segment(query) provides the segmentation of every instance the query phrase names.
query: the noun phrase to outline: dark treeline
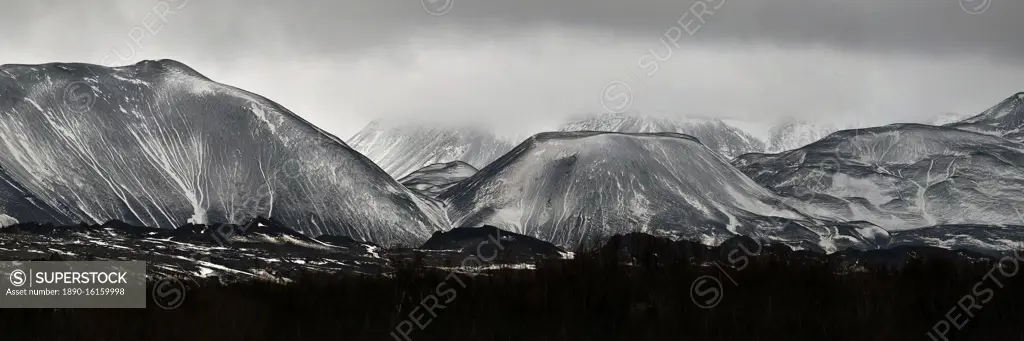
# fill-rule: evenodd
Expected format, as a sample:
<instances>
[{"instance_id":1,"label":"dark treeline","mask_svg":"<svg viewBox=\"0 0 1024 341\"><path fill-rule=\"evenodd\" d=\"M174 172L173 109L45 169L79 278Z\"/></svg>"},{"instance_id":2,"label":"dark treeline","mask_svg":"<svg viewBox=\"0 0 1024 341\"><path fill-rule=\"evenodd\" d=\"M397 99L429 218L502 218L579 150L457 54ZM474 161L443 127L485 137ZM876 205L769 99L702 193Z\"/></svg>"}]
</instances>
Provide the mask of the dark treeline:
<instances>
[{"instance_id":1,"label":"dark treeline","mask_svg":"<svg viewBox=\"0 0 1024 341\"><path fill-rule=\"evenodd\" d=\"M998 268L998 261L977 261L951 252L917 249L890 251L909 256L898 265L887 261L850 263L838 257L767 247L753 256L741 242L719 248L704 248L649 240L643 243L615 238L603 247L579 251L573 260L539 261L535 270L502 269L483 276L456 274L406 263L390 274L342 277L306 274L290 284L251 282L223 285L213 281L190 283L179 308L164 311L152 302L146 310L0 309L0 327L6 340L435 340L859 340L1024 340L1024 282L1019 259L1009 255Z\"/></svg>"}]
</instances>

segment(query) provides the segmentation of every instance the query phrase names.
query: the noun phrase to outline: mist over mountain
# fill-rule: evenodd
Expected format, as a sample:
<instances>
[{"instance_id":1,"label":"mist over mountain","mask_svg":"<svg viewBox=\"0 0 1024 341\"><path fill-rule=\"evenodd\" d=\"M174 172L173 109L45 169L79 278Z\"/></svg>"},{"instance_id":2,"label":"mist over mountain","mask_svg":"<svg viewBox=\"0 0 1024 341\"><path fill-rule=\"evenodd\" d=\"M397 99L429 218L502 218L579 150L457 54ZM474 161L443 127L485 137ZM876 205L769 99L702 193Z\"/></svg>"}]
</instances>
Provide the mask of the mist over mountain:
<instances>
[{"instance_id":1,"label":"mist over mountain","mask_svg":"<svg viewBox=\"0 0 1024 341\"><path fill-rule=\"evenodd\" d=\"M619 114L607 113L578 119L565 124L557 129L561 131L595 131L629 133L657 133L668 132L679 133L692 136L696 138L713 151L730 158L746 153L762 151L765 147L764 142L745 132L720 120L707 118L670 118L666 116L627 113Z\"/></svg>"},{"instance_id":2,"label":"mist over mountain","mask_svg":"<svg viewBox=\"0 0 1024 341\"><path fill-rule=\"evenodd\" d=\"M339 234L381 243L423 241L433 232L448 226L435 203L396 182L376 165L341 141L277 104L257 95L212 81L185 65L169 59L111 68L87 64L3 65L0 69L0 162L3 173L3 213L21 221L98 223L116 219L138 225L169 228L185 223L236 222L259 215L272 217L303 233L314 235ZM59 215L47 218L49 210L59 211Z\"/></svg>"},{"instance_id":3,"label":"mist over mountain","mask_svg":"<svg viewBox=\"0 0 1024 341\"><path fill-rule=\"evenodd\" d=\"M829 124L816 124L805 121L797 120L786 120L774 126L769 130L769 136L765 143L764 153L777 153L798 148L819 140L832 133L840 129L837 126Z\"/></svg>"},{"instance_id":4,"label":"mist over mountain","mask_svg":"<svg viewBox=\"0 0 1024 341\"><path fill-rule=\"evenodd\" d=\"M372 160L389 174L396 178L401 178L427 165L460 161L477 168L483 167L510 150L517 142L515 138L501 137L486 129L469 125L459 126L452 126L419 122L410 123L374 121L349 139L351 146Z\"/></svg>"}]
</instances>

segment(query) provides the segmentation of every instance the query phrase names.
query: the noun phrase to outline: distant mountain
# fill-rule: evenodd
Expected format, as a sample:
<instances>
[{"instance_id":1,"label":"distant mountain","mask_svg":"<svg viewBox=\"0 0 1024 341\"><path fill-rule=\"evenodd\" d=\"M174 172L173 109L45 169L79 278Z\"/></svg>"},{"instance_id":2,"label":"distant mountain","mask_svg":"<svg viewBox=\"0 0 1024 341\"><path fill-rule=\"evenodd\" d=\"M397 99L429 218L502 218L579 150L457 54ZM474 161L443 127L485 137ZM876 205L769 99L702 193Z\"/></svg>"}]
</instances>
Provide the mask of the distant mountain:
<instances>
[{"instance_id":1,"label":"distant mountain","mask_svg":"<svg viewBox=\"0 0 1024 341\"><path fill-rule=\"evenodd\" d=\"M939 225L1021 225L1024 221L1024 198L1020 194L1024 189L1024 156L1021 145L998 137L950 128L915 124L896 124L880 127L839 131L821 140L798 149L778 154L746 154L733 161L736 166L755 181L787 197L787 202L816 217L842 221L868 221L892 231Z\"/></svg>"},{"instance_id":2,"label":"distant mountain","mask_svg":"<svg viewBox=\"0 0 1024 341\"><path fill-rule=\"evenodd\" d=\"M959 122L966 119L972 117L969 115L957 114L951 113L947 113L940 116L929 121L923 123L930 125L942 126L954 123Z\"/></svg>"},{"instance_id":3,"label":"distant mountain","mask_svg":"<svg viewBox=\"0 0 1024 341\"><path fill-rule=\"evenodd\" d=\"M423 124L374 121L350 138L349 142L354 149L364 154L396 179L401 178L427 165L457 161L462 161L476 168L483 167L510 150L518 141L513 138L501 137L485 129L465 126L461 127Z\"/></svg>"},{"instance_id":4,"label":"distant mountain","mask_svg":"<svg viewBox=\"0 0 1024 341\"><path fill-rule=\"evenodd\" d=\"M558 131L595 131L629 133L651 133L672 132L693 136L710 149L720 154L730 158L746 153L763 151L765 147L763 142L742 130L717 119L703 118L671 118L662 116L627 113L621 114L610 114L606 113L577 119L562 126Z\"/></svg>"},{"instance_id":5,"label":"distant mountain","mask_svg":"<svg viewBox=\"0 0 1024 341\"><path fill-rule=\"evenodd\" d=\"M457 183L470 177L475 174L478 170L471 165L460 161L454 161L446 163L441 163L429 165L411 173L398 181L407 187L430 197L434 197Z\"/></svg>"},{"instance_id":6,"label":"distant mountain","mask_svg":"<svg viewBox=\"0 0 1024 341\"><path fill-rule=\"evenodd\" d=\"M448 224L435 202L405 188L365 157L341 141L271 101L257 95L212 81L180 62L163 60L112 68L87 64L0 65L0 188L1 212L21 221L62 222L67 221L97 223L116 219L135 225L170 228L189 222L197 223L238 222L257 215L269 216L308 235L335 234L382 243L421 242Z\"/></svg>"},{"instance_id":7,"label":"distant mountain","mask_svg":"<svg viewBox=\"0 0 1024 341\"><path fill-rule=\"evenodd\" d=\"M554 132L535 135L493 163L441 194L438 198L448 203L448 215L456 226L475 226L490 225L566 246L619 233L642 232L679 239L693 240L713 245L738 234L753 235L790 243L798 247L828 250L853 246L870 248L886 238L886 232L869 224L836 225L822 224L799 212L731 166L726 158L710 150L692 137L676 133L634 134L598 132Z\"/></svg>"},{"instance_id":8,"label":"distant mountain","mask_svg":"<svg viewBox=\"0 0 1024 341\"><path fill-rule=\"evenodd\" d=\"M834 125L816 124L810 123L806 121L794 120L787 120L770 128L768 139L765 142L765 147L764 152L769 153L777 153L798 148L817 141L840 129Z\"/></svg>"},{"instance_id":9,"label":"distant mountain","mask_svg":"<svg viewBox=\"0 0 1024 341\"><path fill-rule=\"evenodd\" d=\"M1004 100L978 115L957 122L946 124L946 126L961 129L987 134L999 136L1019 142L1024 142L1024 92L1020 92Z\"/></svg>"}]
</instances>

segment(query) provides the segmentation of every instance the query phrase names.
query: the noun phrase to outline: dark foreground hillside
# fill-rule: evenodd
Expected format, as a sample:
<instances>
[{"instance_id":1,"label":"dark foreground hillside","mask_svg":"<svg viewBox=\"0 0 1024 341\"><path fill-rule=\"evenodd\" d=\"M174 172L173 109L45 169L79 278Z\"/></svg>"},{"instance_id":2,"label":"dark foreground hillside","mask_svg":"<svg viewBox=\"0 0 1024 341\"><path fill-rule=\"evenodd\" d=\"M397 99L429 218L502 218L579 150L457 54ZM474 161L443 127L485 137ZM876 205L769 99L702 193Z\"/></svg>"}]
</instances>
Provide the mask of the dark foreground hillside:
<instances>
[{"instance_id":1,"label":"dark foreground hillside","mask_svg":"<svg viewBox=\"0 0 1024 341\"><path fill-rule=\"evenodd\" d=\"M1024 340L1024 284L1019 265L1024 262L1024 253L1004 255L1001 268L991 258L930 248L909 248L825 256L768 246L758 252L743 240L732 241L721 248L706 248L634 235L615 238L596 252L578 252L574 260L539 260L535 270L504 269L473 276L405 263L392 273L343 277L306 274L291 284L190 282L179 307L167 311L156 305L163 298L155 296L147 310L0 310L0 329L8 340L536 340Z\"/></svg>"}]
</instances>

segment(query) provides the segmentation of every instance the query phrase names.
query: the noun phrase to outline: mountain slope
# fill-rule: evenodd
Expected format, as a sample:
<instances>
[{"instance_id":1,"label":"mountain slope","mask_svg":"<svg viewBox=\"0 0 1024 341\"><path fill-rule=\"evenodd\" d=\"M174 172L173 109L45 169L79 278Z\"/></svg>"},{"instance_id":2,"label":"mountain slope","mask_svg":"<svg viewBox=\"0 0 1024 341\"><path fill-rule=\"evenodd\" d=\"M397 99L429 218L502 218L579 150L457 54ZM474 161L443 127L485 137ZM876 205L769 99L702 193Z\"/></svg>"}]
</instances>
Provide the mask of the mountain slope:
<instances>
[{"instance_id":1,"label":"mountain slope","mask_svg":"<svg viewBox=\"0 0 1024 341\"><path fill-rule=\"evenodd\" d=\"M69 223L74 220L62 211L36 198L24 188L10 177L2 167L0 167L0 218L6 215L7 219L0 219L0 226L7 225L18 220L31 221L42 221L60 223Z\"/></svg>"},{"instance_id":2,"label":"mountain slope","mask_svg":"<svg viewBox=\"0 0 1024 341\"><path fill-rule=\"evenodd\" d=\"M840 131L803 148L778 154L750 154L739 157L732 162L746 174L759 183L798 202L809 204L804 212L841 220L865 220L891 230L899 230L938 225L962 224L1001 225L1022 224L1020 212L1024 212L1024 199L1019 194L1024 188L1024 155L1019 144L997 137L957 129L916 124L895 124L881 127Z\"/></svg>"},{"instance_id":3,"label":"mountain slope","mask_svg":"<svg viewBox=\"0 0 1024 341\"><path fill-rule=\"evenodd\" d=\"M309 235L338 234L381 243L422 241L446 224L434 203L402 186L339 139L315 127L279 105L257 95L214 82L177 61L161 60L114 68L85 64L3 65L0 70L0 165L15 183L50 207L59 207L74 220L95 223L117 219L136 225L169 228L185 223L237 222L256 215L271 216Z\"/></svg>"},{"instance_id":4,"label":"mountain slope","mask_svg":"<svg viewBox=\"0 0 1024 341\"><path fill-rule=\"evenodd\" d=\"M550 241L558 245L572 245L591 238L636 231L715 244L737 234L766 235L770 238L798 244L806 243L829 251L838 243L862 246L871 244L886 232L871 226L821 226L782 202L768 190L758 185L731 166L725 158L707 148L692 137L676 133L634 134L599 132L556 132L535 135L472 177L459 183L438 197L448 204L448 214L455 226L474 226L489 225Z\"/></svg>"},{"instance_id":5,"label":"mountain slope","mask_svg":"<svg viewBox=\"0 0 1024 341\"><path fill-rule=\"evenodd\" d=\"M663 117L654 115L626 114L611 114L607 113L574 120L564 125L557 130L562 131L598 131L628 133L655 133L668 132L679 133L695 137L710 149L730 158L746 153L763 151L764 147L763 142L737 128L716 119L703 119L689 118L683 119Z\"/></svg>"},{"instance_id":6,"label":"mountain slope","mask_svg":"<svg viewBox=\"0 0 1024 341\"><path fill-rule=\"evenodd\" d=\"M956 122L947 124L944 126L987 134L999 136L1019 142L1024 142L1024 99L1024 92L1021 92L1009 97L978 115Z\"/></svg>"},{"instance_id":7,"label":"mountain slope","mask_svg":"<svg viewBox=\"0 0 1024 341\"><path fill-rule=\"evenodd\" d=\"M518 140L500 137L483 129L467 127L431 126L427 124L403 123L392 123L375 121L354 135L349 141L352 147L372 160L395 178L401 178L427 165L457 161L462 161L476 168L483 167L510 150Z\"/></svg>"},{"instance_id":8,"label":"mountain slope","mask_svg":"<svg viewBox=\"0 0 1024 341\"><path fill-rule=\"evenodd\" d=\"M430 197L434 197L461 181L466 179L475 174L478 170L472 166L464 162L457 161L429 165L411 173L399 180L400 183L411 189Z\"/></svg>"}]
</instances>

